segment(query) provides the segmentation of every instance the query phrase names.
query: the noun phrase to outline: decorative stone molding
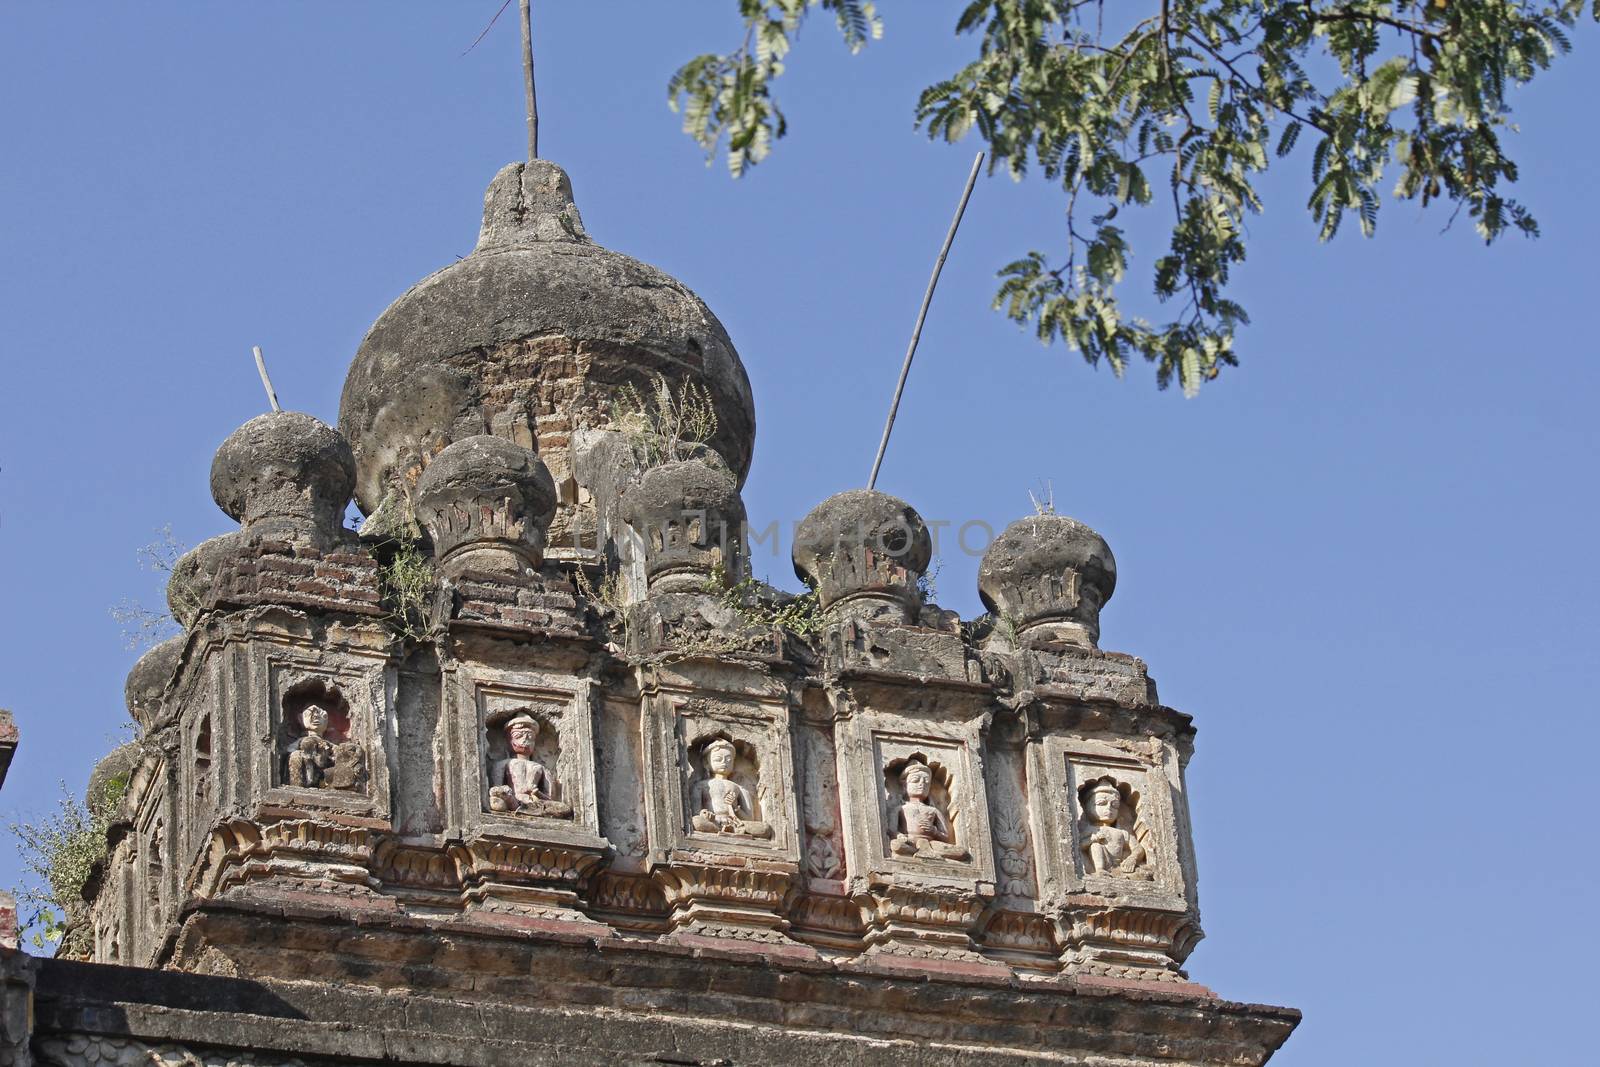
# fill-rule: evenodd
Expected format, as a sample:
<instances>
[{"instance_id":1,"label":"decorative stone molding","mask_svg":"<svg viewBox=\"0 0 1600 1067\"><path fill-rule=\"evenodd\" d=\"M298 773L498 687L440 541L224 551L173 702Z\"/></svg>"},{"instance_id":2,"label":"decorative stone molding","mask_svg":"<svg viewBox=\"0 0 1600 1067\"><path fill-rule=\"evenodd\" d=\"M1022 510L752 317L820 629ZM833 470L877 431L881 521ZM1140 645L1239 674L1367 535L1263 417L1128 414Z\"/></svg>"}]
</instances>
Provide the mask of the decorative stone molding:
<instances>
[{"instance_id":1,"label":"decorative stone molding","mask_svg":"<svg viewBox=\"0 0 1600 1067\"><path fill-rule=\"evenodd\" d=\"M240 818L225 819L211 830L209 851L200 859L185 888L199 897L217 897L245 884L268 880L323 884L340 883L366 891L369 883L369 870L380 835L372 827L308 818L291 818L262 823Z\"/></svg>"},{"instance_id":2,"label":"decorative stone molding","mask_svg":"<svg viewBox=\"0 0 1600 1067\"><path fill-rule=\"evenodd\" d=\"M990 896L982 888L933 883L884 881L875 883L870 894L858 897L867 925L865 941L869 951L884 952L916 958L968 962L980 960L972 938Z\"/></svg>"},{"instance_id":3,"label":"decorative stone molding","mask_svg":"<svg viewBox=\"0 0 1600 1067\"><path fill-rule=\"evenodd\" d=\"M549 920L588 921L579 904L602 857L601 849L589 846L507 841L481 835L466 843L460 857L465 900L476 905L479 912Z\"/></svg>"},{"instance_id":4,"label":"decorative stone molding","mask_svg":"<svg viewBox=\"0 0 1600 1067\"><path fill-rule=\"evenodd\" d=\"M675 933L739 941L787 945L790 924L786 914L797 887L794 863L746 858L737 866L728 861L732 858L709 853L697 862L689 851L680 850L669 864L658 865L654 873L670 911L670 922Z\"/></svg>"},{"instance_id":5,"label":"decorative stone molding","mask_svg":"<svg viewBox=\"0 0 1600 1067\"><path fill-rule=\"evenodd\" d=\"M981 940L984 956L1001 960L1014 967L1038 972L1053 973L1059 968L1059 952L1055 937L1055 924L1049 916L1040 913L1005 910L993 910L981 921Z\"/></svg>"}]
</instances>

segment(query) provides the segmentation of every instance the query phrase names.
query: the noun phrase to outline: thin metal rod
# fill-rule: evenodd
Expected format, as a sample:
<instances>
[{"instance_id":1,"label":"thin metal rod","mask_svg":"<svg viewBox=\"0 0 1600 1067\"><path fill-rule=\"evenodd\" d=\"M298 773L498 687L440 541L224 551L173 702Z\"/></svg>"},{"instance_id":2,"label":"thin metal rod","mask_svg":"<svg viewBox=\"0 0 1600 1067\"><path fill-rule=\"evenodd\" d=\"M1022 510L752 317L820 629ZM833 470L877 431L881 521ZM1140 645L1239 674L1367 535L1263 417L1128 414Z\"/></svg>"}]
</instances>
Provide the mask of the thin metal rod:
<instances>
[{"instance_id":1,"label":"thin metal rod","mask_svg":"<svg viewBox=\"0 0 1600 1067\"><path fill-rule=\"evenodd\" d=\"M251 346L257 368L273 412L280 412L281 410L278 399L268 374L261 348L257 346Z\"/></svg>"},{"instance_id":2,"label":"thin metal rod","mask_svg":"<svg viewBox=\"0 0 1600 1067\"><path fill-rule=\"evenodd\" d=\"M531 0L521 0L520 4L524 79L525 85L529 148L529 161L538 159L538 114L536 96L532 45L531 10Z\"/></svg>"},{"instance_id":3,"label":"thin metal rod","mask_svg":"<svg viewBox=\"0 0 1600 1067\"><path fill-rule=\"evenodd\" d=\"M959 203L933 269L916 321L894 393L883 433L872 468L867 488L874 488L885 454L912 362L937 283L973 190L985 154L980 151L975 158Z\"/></svg>"}]
</instances>

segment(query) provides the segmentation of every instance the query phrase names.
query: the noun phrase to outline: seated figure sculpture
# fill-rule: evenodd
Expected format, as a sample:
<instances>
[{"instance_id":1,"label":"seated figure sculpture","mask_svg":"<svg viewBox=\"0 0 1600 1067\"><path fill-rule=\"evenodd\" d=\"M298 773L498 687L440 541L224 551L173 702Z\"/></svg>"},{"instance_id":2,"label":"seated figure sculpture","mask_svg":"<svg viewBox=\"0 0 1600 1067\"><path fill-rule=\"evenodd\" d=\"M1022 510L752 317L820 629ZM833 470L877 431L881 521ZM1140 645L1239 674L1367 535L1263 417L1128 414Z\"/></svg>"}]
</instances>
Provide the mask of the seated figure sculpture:
<instances>
[{"instance_id":1,"label":"seated figure sculpture","mask_svg":"<svg viewBox=\"0 0 1600 1067\"><path fill-rule=\"evenodd\" d=\"M900 773L905 799L900 805L896 817L897 833L891 843L891 851L900 856L940 858L965 861L971 857L969 851L954 842L949 821L941 810L930 801L932 773L927 764L919 760L911 760Z\"/></svg>"},{"instance_id":2,"label":"seated figure sculpture","mask_svg":"<svg viewBox=\"0 0 1600 1067\"><path fill-rule=\"evenodd\" d=\"M317 703L310 703L303 708L299 717L304 732L291 749L288 756L288 784L297 787L318 788L323 786L325 773L334 763L334 744L325 737L329 721L329 713Z\"/></svg>"},{"instance_id":3,"label":"seated figure sculpture","mask_svg":"<svg viewBox=\"0 0 1600 1067\"><path fill-rule=\"evenodd\" d=\"M705 745L702 753L711 776L696 782L691 793L691 827L699 832L733 834L761 838L771 837L772 830L768 824L754 819L754 805L748 790L731 778L737 754L735 745L726 739L716 738Z\"/></svg>"},{"instance_id":4,"label":"seated figure sculpture","mask_svg":"<svg viewBox=\"0 0 1600 1067\"><path fill-rule=\"evenodd\" d=\"M286 784L302 788L346 790L359 790L366 784L366 754L363 746L353 741L332 742L326 735L330 722L330 712L320 704L313 702L303 707L298 717L303 733L288 752Z\"/></svg>"},{"instance_id":5,"label":"seated figure sculpture","mask_svg":"<svg viewBox=\"0 0 1600 1067\"><path fill-rule=\"evenodd\" d=\"M490 785L489 806L491 811L551 818L567 818L573 816L570 805L551 799L554 780L546 768L534 758L534 747L540 728L538 720L526 713L519 713L506 722L503 729L510 756L494 761L490 769Z\"/></svg>"},{"instance_id":6,"label":"seated figure sculpture","mask_svg":"<svg viewBox=\"0 0 1600 1067\"><path fill-rule=\"evenodd\" d=\"M1146 849L1132 833L1116 825L1123 801L1119 787L1110 779L1101 779L1088 787L1084 805L1085 826L1080 847L1086 858L1086 874L1143 879L1148 880L1153 878Z\"/></svg>"}]
</instances>

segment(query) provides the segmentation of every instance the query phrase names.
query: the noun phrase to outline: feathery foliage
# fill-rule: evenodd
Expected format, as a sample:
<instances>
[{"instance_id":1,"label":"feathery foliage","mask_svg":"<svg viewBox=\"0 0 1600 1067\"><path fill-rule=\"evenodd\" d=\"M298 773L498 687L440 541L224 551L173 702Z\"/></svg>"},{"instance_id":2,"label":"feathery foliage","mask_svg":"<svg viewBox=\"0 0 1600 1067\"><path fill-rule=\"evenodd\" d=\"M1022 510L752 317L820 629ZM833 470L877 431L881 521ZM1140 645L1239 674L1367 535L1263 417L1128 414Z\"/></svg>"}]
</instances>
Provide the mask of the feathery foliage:
<instances>
[{"instance_id":1,"label":"feathery foliage","mask_svg":"<svg viewBox=\"0 0 1600 1067\"><path fill-rule=\"evenodd\" d=\"M113 777L103 784L100 795L88 798L88 803L79 802L63 783L56 812L33 822L14 822L9 825L26 870L34 881L16 894L24 910L20 917L22 932L29 935L34 947L42 950L61 940L67 929L67 917L82 908L81 893L95 865L106 856L106 830L129 784L125 777Z\"/></svg>"},{"instance_id":2,"label":"feathery foliage","mask_svg":"<svg viewBox=\"0 0 1600 1067\"><path fill-rule=\"evenodd\" d=\"M1064 234L1054 252L1032 250L1002 268L994 306L1047 342L1062 341L1094 365L1104 360L1119 376L1135 354L1153 363L1160 387L1177 381L1188 396L1235 362L1235 332L1249 321L1245 309L1225 295L1232 267L1246 258L1245 218L1263 208L1253 183L1271 165L1310 141L1308 210L1326 241L1352 216L1364 235L1375 231L1385 170L1393 172L1395 197L1452 204L1451 221L1464 208L1487 243L1510 231L1536 237L1539 224L1504 188L1518 177L1502 136L1514 131L1508 94L1571 49L1567 32L1586 12L1582 0L1158 0L1118 7L1096 0L971 0L957 18L955 33L977 36L977 58L919 96L915 121L933 137L955 142L975 131L989 150L990 167L1020 179L1032 168L1062 187L1066 200ZM726 133L729 168L736 177L764 158L787 127L770 89L811 7L832 11L852 52L882 33L873 5L836 0L738 0L746 37L737 52L697 56L673 75L668 94L688 133L712 156ZM1172 317L1156 323L1127 313L1118 294L1133 256L1118 216L1138 208L1170 213L1170 247L1153 261L1153 292ZM1591 0L1588 17L1600 21L1600 0Z\"/></svg>"},{"instance_id":3,"label":"feathery foliage","mask_svg":"<svg viewBox=\"0 0 1600 1067\"><path fill-rule=\"evenodd\" d=\"M624 383L617 391L613 400L613 415L643 464L648 468L688 458L694 453L696 447L714 438L719 425L714 399L706 385L687 380L675 391L664 375L657 373L649 397L644 397L632 383Z\"/></svg>"}]
</instances>

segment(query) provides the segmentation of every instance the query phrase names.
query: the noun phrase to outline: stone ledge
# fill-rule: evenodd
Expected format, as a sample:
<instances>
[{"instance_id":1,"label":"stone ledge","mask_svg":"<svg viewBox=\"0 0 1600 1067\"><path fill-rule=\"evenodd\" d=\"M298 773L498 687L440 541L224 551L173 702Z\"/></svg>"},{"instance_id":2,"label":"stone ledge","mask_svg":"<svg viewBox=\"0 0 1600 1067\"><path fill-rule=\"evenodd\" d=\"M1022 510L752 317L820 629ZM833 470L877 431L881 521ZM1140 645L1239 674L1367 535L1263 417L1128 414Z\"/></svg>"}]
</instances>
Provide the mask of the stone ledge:
<instances>
[{"instance_id":1,"label":"stone ledge","mask_svg":"<svg viewBox=\"0 0 1600 1067\"><path fill-rule=\"evenodd\" d=\"M425 1014L430 1020L413 1051L388 1053L407 1062L476 1065L510 1061L518 1042L561 1042L566 1063L648 1062L653 1056L676 1062L784 1063L806 1061L885 1063L1261 1064L1283 1043L1301 1016L1291 1009L1229 1003L1190 987L1143 987L1059 978L1041 980L901 968L893 962L763 957L702 942L691 945L527 930L515 939L466 917L442 923L401 915L363 915L360 923L212 901L189 915L176 947L178 965L264 975L256 982L80 964L56 964L40 990L52 1026L65 1027L78 1002L113 1001L127 1020L163 1017L159 1010L203 1011L214 1004L245 1014L326 1024L362 1020L356 1027L397 1039ZM306 1055L360 1056L353 1043L338 1051L306 1046ZM513 1042L504 1049L483 1044L486 1034ZM148 1038L169 1041L184 1035L151 1031Z\"/></svg>"}]
</instances>

